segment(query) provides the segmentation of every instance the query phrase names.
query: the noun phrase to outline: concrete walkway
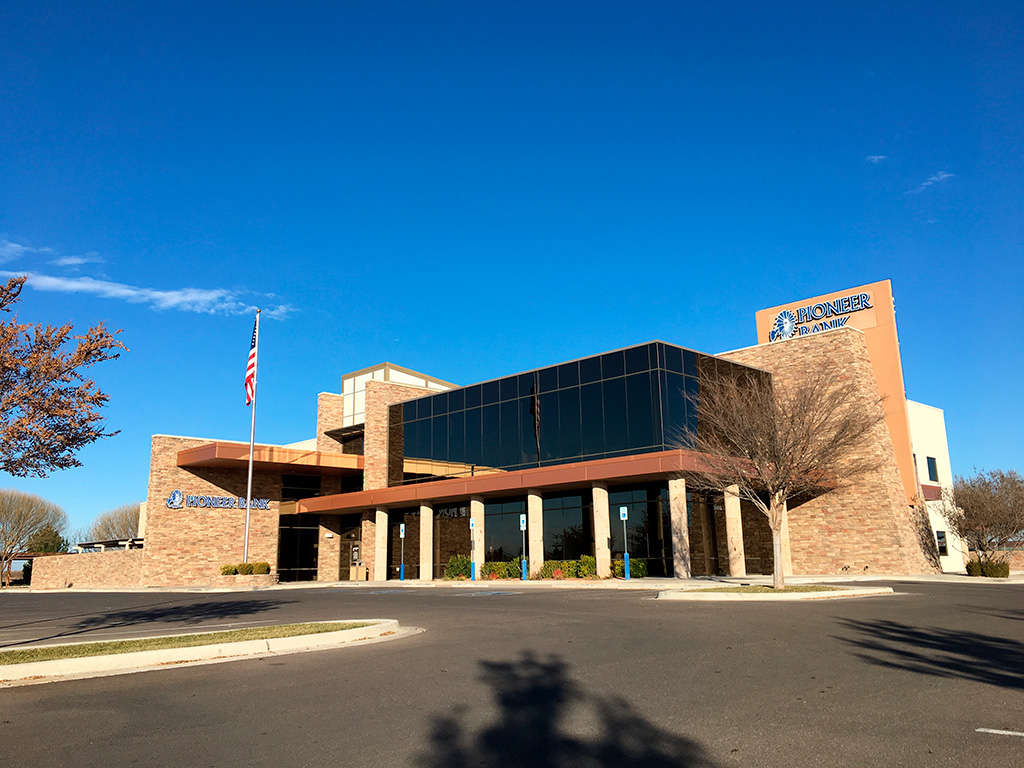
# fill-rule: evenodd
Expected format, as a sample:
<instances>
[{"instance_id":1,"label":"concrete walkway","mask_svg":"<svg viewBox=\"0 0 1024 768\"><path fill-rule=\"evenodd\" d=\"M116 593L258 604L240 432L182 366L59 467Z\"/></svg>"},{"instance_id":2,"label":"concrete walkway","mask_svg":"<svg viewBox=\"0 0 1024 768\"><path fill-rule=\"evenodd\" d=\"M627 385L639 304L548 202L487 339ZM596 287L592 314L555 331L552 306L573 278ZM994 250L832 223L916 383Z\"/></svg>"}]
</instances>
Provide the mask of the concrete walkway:
<instances>
[{"instance_id":1,"label":"concrete walkway","mask_svg":"<svg viewBox=\"0 0 1024 768\"><path fill-rule=\"evenodd\" d=\"M293 582L264 586L202 586L70 589L62 590L3 590L4 594L30 594L80 592L194 593L199 592L220 593L315 589L429 589L443 587L466 589L595 589L660 591L724 585L771 585L771 575L753 575L745 577L699 577L688 579L664 578L611 579L519 580L498 579L421 581L417 579L357 582L349 581L327 582ZM885 575L807 575L786 577L786 585L871 583L880 581L907 583L944 583L977 585L1024 584L1024 572L1014 572L1006 579L970 577L965 574Z\"/></svg>"}]
</instances>

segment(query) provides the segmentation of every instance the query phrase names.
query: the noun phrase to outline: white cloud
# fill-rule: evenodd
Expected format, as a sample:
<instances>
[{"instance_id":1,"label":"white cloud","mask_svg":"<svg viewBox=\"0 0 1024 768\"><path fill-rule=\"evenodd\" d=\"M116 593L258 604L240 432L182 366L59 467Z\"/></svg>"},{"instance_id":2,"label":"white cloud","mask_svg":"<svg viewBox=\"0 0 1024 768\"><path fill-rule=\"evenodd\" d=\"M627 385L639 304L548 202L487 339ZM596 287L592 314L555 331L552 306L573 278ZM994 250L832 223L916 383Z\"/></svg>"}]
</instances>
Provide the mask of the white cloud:
<instances>
[{"instance_id":1,"label":"white cloud","mask_svg":"<svg viewBox=\"0 0 1024 768\"><path fill-rule=\"evenodd\" d=\"M52 292L88 294L104 298L117 299L136 304L145 304L156 310L176 310L208 314L224 314L228 315L247 314L255 311L257 307L243 300L241 292L223 288L184 288L165 290L147 288L87 277L59 277L29 272L27 285L36 290ZM264 315L274 319L284 319L295 309L287 305L277 305L264 309ZM17 273L0 272L0 276L11 277Z\"/></svg>"},{"instance_id":2,"label":"white cloud","mask_svg":"<svg viewBox=\"0 0 1024 768\"><path fill-rule=\"evenodd\" d=\"M21 244L5 239L0 239L0 263L4 263L16 259L25 254L38 253L52 253L52 249L48 248L35 248Z\"/></svg>"},{"instance_id":3,"label":"white cloud","mask_svg":"<svg viewBox=\"0 0 1024 768\"><path fill-rule=\"evenodd\" d=\"M89 253L77 256L70 256L60 257L49 262L51 264L61 267L67 267L78 266L86 264L97 264L104 263L104 259L96 252L89 252Z\"/></svg>"},{"instance_id":4,"label":"white cloud","mask_svg":"<svg viewBox=\"0 0 1024 768\"><path fill-rule=\"evenodd\" d=\"M955 176L956 175L945 171L939 171L923 182L916 188L908 191L907 194L916 194L922 192L929 187L939 183Z\"/></svg>"},{"instance_id":5,"label":"white cloud","mask_svg":"<svg viewBox=\"0 0 1024 768\"><path fill-rule=\"evenodd\" d=\"M868 155L865 159L872 164L877 165L883 162L888 159L886 155Z\"/></svg>"}]
</instances>

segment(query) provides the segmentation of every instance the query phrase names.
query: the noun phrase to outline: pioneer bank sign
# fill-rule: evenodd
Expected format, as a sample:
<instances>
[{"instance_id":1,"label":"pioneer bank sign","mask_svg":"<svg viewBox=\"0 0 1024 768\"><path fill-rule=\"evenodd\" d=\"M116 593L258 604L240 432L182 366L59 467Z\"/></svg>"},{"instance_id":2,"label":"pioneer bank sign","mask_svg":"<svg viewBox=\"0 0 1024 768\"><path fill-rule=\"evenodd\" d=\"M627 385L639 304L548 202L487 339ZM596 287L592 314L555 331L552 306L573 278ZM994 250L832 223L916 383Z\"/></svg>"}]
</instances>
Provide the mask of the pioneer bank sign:
<instances>
[{"instance_id":1,"label":"pioneer bank sign","mask_svg":"<svg viewBox=\"0 0 1024 768\"><path fill-rule=\"evenodd\" d=\"M855 293L829 301L811 304L795 309L786 309L776 315L769 334L769 341L785 340L797 335L806 335L822 331L845 327L853 313L873 308L868 293Z\"/></svg>"},{"instance_id":2,"label":"pioneer bank sign","mask_svg":"<svg viewBox=\"0 0 1024 768\"><path fill-rule=\"evenodd\" d=\"M183 494L180 490L175 490L166 500L166 505L168 509L197 508L229 508L246 509L246 497ZM251 503L251 509L269 510L270 498L252 498Z\"/></svg>"}]
</instances>

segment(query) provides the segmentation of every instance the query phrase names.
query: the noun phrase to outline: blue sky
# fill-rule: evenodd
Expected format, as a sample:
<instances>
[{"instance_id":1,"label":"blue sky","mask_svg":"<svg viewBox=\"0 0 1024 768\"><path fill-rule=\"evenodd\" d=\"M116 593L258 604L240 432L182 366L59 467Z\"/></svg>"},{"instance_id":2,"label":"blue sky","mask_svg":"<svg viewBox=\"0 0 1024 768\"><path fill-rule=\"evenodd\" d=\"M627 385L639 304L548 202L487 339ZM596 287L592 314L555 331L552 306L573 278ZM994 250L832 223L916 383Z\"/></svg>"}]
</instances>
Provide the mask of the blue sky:
<instances>
[{"instance_id":1,"label":"blue sky","mask_svg":"<svg viewBox=\"0 0 1024 768\"><path fill-rule=\"evenodd\" d=\"M755 310L884 278L893 280L908 397L944 408L955 473L978 467L1024 469L1022 444L1024 172L1024 11L1019 3L810 3L442 2L59 4L12 0L0 7L0 271L33 274L18 311L23 321L120 327L129 352L93 372L109 395L108 426L122 432L79 453L83 466L42 480L2 479L0 485L34 491L63 505L78 526L106 508L145 496L152 433L246 440L249 422L242 384L254 306L264 307L257 440L286 443L314 435L316 392L338 390L342 373L388 360L462 384L656 338L714 353L755 343Z\"/></svg>"}]
</instances>

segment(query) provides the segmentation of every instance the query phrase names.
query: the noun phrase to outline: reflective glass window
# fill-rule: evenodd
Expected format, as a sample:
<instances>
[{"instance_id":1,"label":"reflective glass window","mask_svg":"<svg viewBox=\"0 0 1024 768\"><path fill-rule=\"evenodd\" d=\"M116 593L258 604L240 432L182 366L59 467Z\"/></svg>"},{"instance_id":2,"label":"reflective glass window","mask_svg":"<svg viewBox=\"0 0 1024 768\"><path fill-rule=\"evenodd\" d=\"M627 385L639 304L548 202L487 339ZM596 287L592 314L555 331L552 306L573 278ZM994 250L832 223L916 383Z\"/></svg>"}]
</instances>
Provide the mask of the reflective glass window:
<instances>
[{"instance_id":1,"label":"reflective glass window","mask_svg":"<svg viewBox=\"0 0 1024 768\"><path fill-rule=\"evenodd\" d=\"M602 384L598 382L581 386L580 393L581 426L584 457L604 453L604 422Z\"/></svg>"},{"instance_id":2,"label":"reflective glass window","mask_svg":"<svg viewBox=\"0 0 1024 768\"><path fill-rule=\"evenodd\" d=\"M608 353L601 356L602 372L602 377L605 379L624 375L625 371L624 359L624 355L621 350L616 352Z\"/></svg>"},{"instance_id":3,"label":"reflective glass window","mask_svg":"<svg viewBox=\"0 0 1024 768\"><path fill-rule=\"evenodd\" d=\"M517 399L500 403L500 430L499 435L500 445L499 462L498 466L505 468L520 465L520 429L519 406Z\"/></svg>"},{"instance_id":4,"label":"reflective glass window","mask_svg":"<svg viewBox=\"0 0 1024 768\"><path fill-rule=\"evenodd\" d=\"M552 392L541 395L539 399L540 414L539 418L541 454L542 460L552 460L560 457L560 436L558 402L558 393ZM530 436L534 434L531 428Z\"/></svg>"},{"instance_id":5,"label":"reflective glass window","mask_svg":"<svg viewBox=\"0 0 1024 768\"><path fill-rule=\"evenodd\" d=\"M447 416L436 416L431 419L431 431L432 435L431 446L431 454L430 458L440 461L444 461L448 460L448 447L447 443L448 431Z\"/></svg>"},{"instance_id":6,"label":"reflective glass window","mask_svg":"<svg viewBox=\"0 0 1024 768\"><path fill-rule=\"evenodd\" d=\"M627 423L624 379L616 378L602 382L603 407L605 435L605 452L619 451L627 449L629 445L627 430Z\"/></svg>"},{"instance_id":7,"label":"reflective glass window","mask_svg":"<svg viewBox=\"0 0 1024 768\"><path fill-rule=\"evenodd\" d=\"M601 379L601 357L592 357L580 361L579 364L581 384L597 382Z\"/></svg>"},{"instance_id":8,"label":"reflective glass window","mask_svg":"<svg viewBox=\"0 0 1024 768\"><path fill-rule=\"evenodd\" d=\"M499 381L490 381L481 385L482 393L482 400L485 405L490 405L499 402Z\"/></svg>"},{"instance_id":9,"label":"reflective glass window","mask_svg":"<svg viewBox=\"0 0 1024 768\"><path fill-rule=\"evenodd\" d=\"M629 348L624 351L625 363L625 374L636 373L649 369L649 354L647 346Z\"/></svg>"},{"instance_id":10,"label":"reflective glass window","mask_svg":"<svg viewBox=\"0 0 1024 768\"><path fill-rule=\"evenodd\" d=\"M499 380L499 384L500 400L503 401L514 399L518 397L518 377L511 377Z\"/></svg>"},{"instance_id":11,"label":"reflective glass window","mask_svg":"<svg viewBox=\"0 0 1024 768\"><path fill-rule=\"evenodd\" d=\"M673 346L666 345L664 350L665 354L665 366L666 370L677 373L682 374L684 370L683 361L683 350Z\"/></svg>"},{"instance_id":12,"label":"reflective glass window","mask_svg":"<svg viewBox=\"0 0 1024 768\"><path fill-rule=\"evenodd\" d=\"M578 495L571 494L547 497L543 498L543 536L544 556L546 560L576 560L583 555L593 555L594 551L592 524L589 501Z\"/></svg>"},{"instance_id":13,"label":"reflective glass window","mask_svg":"<svg viewBox=\"0 0 1024 768\"><path fill-rule=\"evenodd\" d=\"M457 462L462 463L466 461L465 440L465 411L459 411L449 415L448 420L448 459L453 462Z\"/></svg>"},{"instance_id":14,"label":"reflective glass window","mask_svg":"<svg viewBox=\"0 0 1024 768\"><path fill-rule=\"evenodd\" d=\"M571 362L558 366L557 370L558 378L558 388L573 387L580 384L579 362Z\"/></svg>"},{"instance_id":15,"label":"reflective glass window","mask_svg":"<svg viewBox=\"0 0 1024 768\"><path fill-rule=\"evenodd\" d=\"M517 463L523 465L537 466L537 453L537 438L535 430L535 421L531 407L532 405L531 398L527 397L516 400L519 412L519 435L521 435L521 448Z\"/></svg>"},{"instance_id":16,"label":"reflective glass window","mask_svg":"<svg viewBox=\"0 0 1024 768\"><path fill-rule=\"evenodd\" d=\"M472 386L465 389L465 408L479 407L482 403L482 386Z\"/></svg>"},{"instance_id":17,"label":"reflective glass window","mask_svg":"<svg viewBox=\"0 0 1024 768\"><path fill-rule=\"evenodd\" d=\"M465 406L465 391L461 389L450 391L449 396L449 409L453 412L459 410L463 410Z\"/></svg>"},{"instance_id":18,"label":"reflective glass window","mask_svg":"<svg viewBox=\"0 0 1024 768\"><path fill-rule=\"evenodd\" d=\"M626 387L627 418L628 426L628 448L635 449L655 445L654 428L654 414L653 410L654 402L651 389L651 373L639 373L625 377Z\"/></svg>"},{"instance_id":19,"label":"reflective glass window","mask_svg":"<svg viewBox=\"0 0 1024 768\"><path fill-rule=\"evenodd\" d=\"M482 464L491 467L499 467L501 463L501 458L499 441L500 433L500 414L498 404L484 406L482 410Z\"/></svg>"},{"instance_id":20,"label":"reflective glass window","mask_svg":"<svg viewBox=\"0 0 1024 768\"><path fill-rule=\"evenodd\" d=\"M550 392L558 389L558 375L557 368L548 368L539 371L539 383L541 392Z\"/></svg>"},{"instance_id":21,"label":"reflective glass window","mask_svg":"<svg viewBox=\"0 0 1024 768\"><path fill-rule=\"evenodd\" d=\"M526 512L526 499L506 500L487 501L484 506L484 542L486 562L502 561L507 562L523 555L523 534L520 528L520 515Z\"/></svg>"},{"instance_id":22,"label":"reflective glass window","mask_svg":"<svg viewBox=\"0 0 1024 768\"><path fill-rule=\"evenodd\" d=\"M472 464L483 464L481 434L481 408L473 408L465 411L465 462Z\"/></svg>"},{"instance_id":23,"label":"reflective glass window","mask_svg":"<svg viewBox=\"0 0 1024 768\"><path fill-rule=\"evenodd\" d=\"M532 372L528 373L525 373L518 376L518 397L527 397L533 394L536 384L536 374Z\"/></svg>"},{"instance_id":24,"label":"reflective glass window","mask_svg":"<svg viewBox=\"0 0 1024 768\"><path fill-rule=\"evenodd\" d=\"M582 455L582 440L580 406L580 387L571 387L562 389L557 393L558 403L559 433L559 458L565 459L576 458Z\"/></svg>"},{"instance_id":25,"label":"reflective glass window","mask_svg":"<svg viewBox=\"0 0 1024 768\"><path fill-rule=\"evenodd\" d=\"M432 405L432 415L435 416L444 415L448 413L448 393L445 392L428 398Z\"/></svg>"}]
</instances>

